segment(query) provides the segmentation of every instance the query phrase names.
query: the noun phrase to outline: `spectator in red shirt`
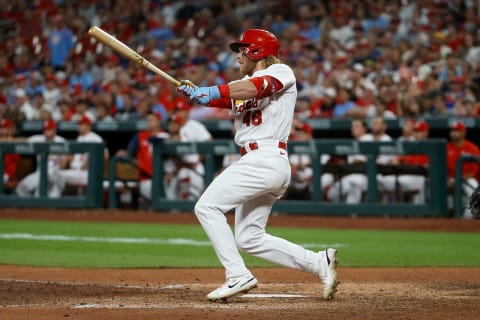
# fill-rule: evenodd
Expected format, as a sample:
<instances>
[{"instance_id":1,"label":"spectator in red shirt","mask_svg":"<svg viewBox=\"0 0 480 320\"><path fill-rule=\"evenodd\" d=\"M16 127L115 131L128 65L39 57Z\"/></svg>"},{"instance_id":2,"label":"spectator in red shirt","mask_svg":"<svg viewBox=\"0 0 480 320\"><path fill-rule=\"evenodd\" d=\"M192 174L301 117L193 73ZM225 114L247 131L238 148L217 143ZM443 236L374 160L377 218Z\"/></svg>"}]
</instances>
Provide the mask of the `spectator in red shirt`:
<instances>
[{"instance_id":1,"label":"spectator in red shirt","mask_svg":"<svg viewBox=\"0 0 480 320\"><path fill-rule=\"evenodd\" d=\"M161 127L162 119L160 114L149 113L147 117L147 129L138 132L129 142L126 150L121 150L117 152L117 155L124 156L128 155L134 159L135 159L137 164L140 183L140 192L144 199L150 200L151 198L153 167L153 147L151 141L152 138L161 138L166 139L170 136Z\"/></svg>"},{"instance_id":2,"label":"spectator in red shirt","mask_svg":"<svg viewBox=\"0 0 480 320\"><path fill-rule=\"evenodd\" d=\"M456 121L450 127L450 140L447 144L447 159L448 185L450 189L454 186L455 178L455 169L457 161L461 155L474 155L480 158L480 148L474 143L466 138L466 127L462 122ZM463 181L462 186L463 194L464 198L468 198L479 185L478 178L479 170L480 168L478 163L472 162L464 162L462 169L462 177ZM465 210L464 218L470 218L471 214L469 210Z\"/></svg>"},{"instance_id":3,"label":"spectator in red shirt","mask_svg":"<svg viewBox=\"0 0 480 320\"><path fill-rule=\"evenodd\" d=\"M17 165L20 159L20 154L4 154L3 161L4 168L3 177L3 182L7 183L15 180L16 171L17 169ZM0 119L0 142L8 142L13 141L13 126L12 122L8 119Z\"/></svg>"},{"instance_id":4,"label":"spectator in red shirt","mask_svg":"<svg viewBox=\"0 0 480 320\"><path fill-rule=\"evenodd\" d=\"M333 87L326 87L324 90L323 97L313 101L310 107L311 111L312 118L320 118L318 117L327 118L333 118L333 111L335 107L336 102L337 90Z\"/></svg>"}]
</instances>

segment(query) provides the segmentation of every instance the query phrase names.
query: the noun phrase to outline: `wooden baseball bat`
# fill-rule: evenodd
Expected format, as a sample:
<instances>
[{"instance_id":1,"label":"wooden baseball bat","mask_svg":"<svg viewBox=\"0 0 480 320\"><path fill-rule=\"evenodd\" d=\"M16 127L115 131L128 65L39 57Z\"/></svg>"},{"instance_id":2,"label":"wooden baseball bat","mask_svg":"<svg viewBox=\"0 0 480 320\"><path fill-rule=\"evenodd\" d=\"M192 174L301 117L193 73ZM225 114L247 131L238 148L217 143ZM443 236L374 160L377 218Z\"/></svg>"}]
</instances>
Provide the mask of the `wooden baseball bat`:
<instances>
[{"instance_id":1,"label":"wooden baseball bat","mask_svg":"<svg viewBox=\"0 0 480 320\"><path fill-rule=\"evenodd\" d=\"M88 34L125 57L137 63L146 68L165 79L174 85L178 87L181 83L177 80L165 72L154 65L135 51L122 42L100 28L96 26L93 26L89 28Z\"/></svg>"}]
</instances>

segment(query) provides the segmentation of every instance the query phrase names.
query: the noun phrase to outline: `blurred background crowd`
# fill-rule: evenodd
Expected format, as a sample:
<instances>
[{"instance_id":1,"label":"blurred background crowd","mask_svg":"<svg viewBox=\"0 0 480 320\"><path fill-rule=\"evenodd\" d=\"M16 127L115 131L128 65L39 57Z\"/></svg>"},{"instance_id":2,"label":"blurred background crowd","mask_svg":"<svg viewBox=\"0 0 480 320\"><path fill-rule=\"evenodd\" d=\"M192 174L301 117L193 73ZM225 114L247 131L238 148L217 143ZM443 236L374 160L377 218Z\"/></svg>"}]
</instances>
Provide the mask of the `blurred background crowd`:
<instances>
[{"instance_id":1,"label":"blurred background crowd","mask_svg":"<svg viewBox=\"0 0 480 320\"><path fill-rule=\"evenodd\" d=\"M301 119L382 116L386 118L405 117L479 117L480 109L477 102L480 98L480 31L479 27L480 7L477 0L400 0L386 1L360 0L304 1L300 0L258 1L189 0L185 1L149 0L132 1L128 0L0 0L0 117L7 118L18 125L23 120L38 120L75 121L86 115L94 121L117 121L144 119L149 112L159 113L165 122L178 105L183 105L173 86L139 66L121 57L89 36L87 32L90 26L97 25L126 43L159 67L178 79L188 79L201 86L228 82L238 77L236 56L227 46L246 28L262 28L270 30L277 35L281 43L281 59L293 68L297 78L299 97L296 107L297 117ZM191 106L190 117L198 120L229 117L225 110Z\"/></svg>"}]
</instances>

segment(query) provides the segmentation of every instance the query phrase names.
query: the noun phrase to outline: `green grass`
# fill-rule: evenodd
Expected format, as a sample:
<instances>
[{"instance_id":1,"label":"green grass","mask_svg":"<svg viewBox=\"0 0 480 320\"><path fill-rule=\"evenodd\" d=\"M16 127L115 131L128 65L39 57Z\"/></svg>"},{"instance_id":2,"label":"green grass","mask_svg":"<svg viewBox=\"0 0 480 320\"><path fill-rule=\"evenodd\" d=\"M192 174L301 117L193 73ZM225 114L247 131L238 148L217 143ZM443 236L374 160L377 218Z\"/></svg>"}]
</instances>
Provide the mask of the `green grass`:
<instances>
[{"instance_id":1,"label":"green grass","mask_svg":"<svg viewBox=\"0 0 480 320\"><path fill-rule=\"evenodd\" d=\"M0 263L22 265L100 268L151 268L174 267L221 267L204 232L199 225L178 225L119 223L67 222L0 220ZM479 235L475 233L349 230L316 229L312 228L272 228L267 229L269 233L306 246L313 251L324 249L327 245L338 248L341 266L358 267L388 267L445 266L480 266ZM272 264L256 258L245 256L248 267L273 266ZM181 244L172 244L173 239L186 239L201 245ZM44 240L46 235L66 236L71 238ZM142 243L125 243L126 239L132 241L139 241ZM20 233L27 237L20 240Z\"/></svg>"}]
</instances>

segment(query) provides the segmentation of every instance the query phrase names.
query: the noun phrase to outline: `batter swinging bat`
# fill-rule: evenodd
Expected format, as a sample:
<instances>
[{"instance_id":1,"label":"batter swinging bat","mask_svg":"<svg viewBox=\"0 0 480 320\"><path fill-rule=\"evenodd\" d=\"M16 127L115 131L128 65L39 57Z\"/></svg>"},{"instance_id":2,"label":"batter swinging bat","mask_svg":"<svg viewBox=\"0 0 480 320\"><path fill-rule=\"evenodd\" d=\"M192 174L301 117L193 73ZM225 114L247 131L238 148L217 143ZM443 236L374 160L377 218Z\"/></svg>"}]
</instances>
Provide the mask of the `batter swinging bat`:
<instances>
[{"instance_id":1,"label":"batter swinging bat","mask_svg":"<svg viewBox=\"0 0 480 320\"><path fill-rule=\"evenodd\" d=\"M111 35L100 28L96 26L92 26L88 32L89 35L95 38L107 46L111 48L125 57L139 64L165 79L174 85L178 87L181 83L162 70L157 67L150 62L135 51Z\"/></svg>"}]
</instances>

